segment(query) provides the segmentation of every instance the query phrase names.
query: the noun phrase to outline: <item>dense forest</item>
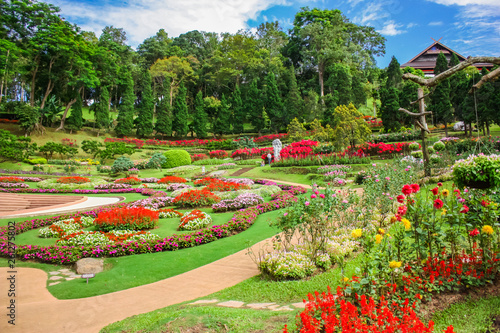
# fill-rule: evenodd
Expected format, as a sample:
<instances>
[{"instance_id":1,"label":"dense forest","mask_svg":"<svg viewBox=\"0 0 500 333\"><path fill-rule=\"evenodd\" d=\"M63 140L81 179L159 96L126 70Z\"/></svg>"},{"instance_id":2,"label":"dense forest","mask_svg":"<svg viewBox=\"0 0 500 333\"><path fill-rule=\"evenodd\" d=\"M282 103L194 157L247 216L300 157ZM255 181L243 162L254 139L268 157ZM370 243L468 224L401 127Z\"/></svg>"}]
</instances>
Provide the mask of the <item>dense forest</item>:
<instances>
[{"instance_id":1,"label":"dense forest","mask_svg":"<svg viewBox=\"0 0 500 333\"><path fill-rule=\"evenodd\" d=\"M395 57L386 71L376 68L375 57L385 54L385 39L372 27L353 24L338 10L301 9L295 16L292 29L284 31L277 22L264 22L256 29L221 34L193 30L172 39L163 28L145 40L134 50L127 42L126 30L111 26L105 27L99 37L67 21L59 15L59 9L51 4L27 0L0 0L0 113L15 113L27 134L49 125L60 129L79 130L83 127L82 107L89 106L94 116L93 127L104 131L113 130L116 135L146 137L154 135L184 137L190 133L200 137L249 131L261 133L286 131L287 125L296 117L301 123L320 119L324 125L332 123L336 106L352 104L368 114L381 117L386 131L395 131L410 125L412 121L396 110L401 106L411 110L417 87L415 83L401 81L402 72ZM470 71L462 73L459 80L448 81L439 92L440 105L434 120L446 124L456 118L472 122L470 98L465 93L474 74ZM498 122L498 83L489 83L481 107L486 109L482 122ZM410 68L406 70L419 75L424 75ZM497 102L496 112L489 106ZM369 98L373 105L366 106ZM448 100L441 104L444 95ZM439 104L433 99L431 105Z\"/></svg>"}]
</instances>

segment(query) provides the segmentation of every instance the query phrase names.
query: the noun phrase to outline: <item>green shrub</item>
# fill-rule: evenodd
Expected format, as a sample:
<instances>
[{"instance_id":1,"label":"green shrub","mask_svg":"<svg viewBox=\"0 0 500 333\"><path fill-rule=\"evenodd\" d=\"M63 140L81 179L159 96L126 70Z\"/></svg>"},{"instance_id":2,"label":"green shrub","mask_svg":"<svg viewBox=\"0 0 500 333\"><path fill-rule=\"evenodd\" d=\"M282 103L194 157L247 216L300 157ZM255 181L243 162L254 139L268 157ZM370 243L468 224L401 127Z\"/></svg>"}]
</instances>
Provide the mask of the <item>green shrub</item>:
<instances>
[{"instance_id":1,"label":"green shrub","mask_svg":"<svg viewBox=\"0 0 500 333\"><path fill-rule=\"evenodd\" d=\"M435 142L433 146L434 150L438 151L442 151L446 148L444 143L440 141L436 141L438 142Z\"/></svg>"},{"instance_id":2,"label":"green shrub","mask_svg":"<svg viewBox=\"0 0 500 333\"><path fill-rule=\"evenodd\" d=\"M47 164L47 159L43 158L37 158L35 159L24 159L23 162L28 163L32 165L43 164Z\"/></svg>"},{"instance_id":3,"label":"green shrub","mask_svg":"<svg viewBox=\"0 0 500 333\"><path fill-rule=\"evenodd\" d=\"M409 147L412 151L417 150L421 147L420 146L417 142L413 142L409 144Z\"/></svg>"},{"instance_id":4,"label":"green shrub","mask_svg":"<svg viewBox=\"0 0 500 333\"><path fill-rule=\"evenodd\" d=\"M146 168L151 169L161 169L161 166L166 163L166 157L161 153L155 153L146 164Z\"/></svg>"},{"instance_id":5,"label":"green shrub","mask_svg":"<svg viewBox=\"0 0 500 333\"><path fill-rule=\"evenodd\" d=\"M415 158L422 158L423 156L423 155L422 151L414 151L411 153L411 157L412 156Z\"/></svg>"},{"instance_id":6,"label":"green shrub","mask_svg":"<svg viewBox=\"0 0 500 333\"><path fill-rule=\"evenodd\" d=\"M169 150L164 153L166 160L162 165L163 168L172 168L180 166L189 165L191 164L191 158L188 152L184 150Z\"/></svg>"},{"instance_id":7,"label":"green shrub","mask_svg":"<svg viewBox=\"0 0 500 333\"><path fill-rule=\"evenodd\" d=\"M112 173L125 172L134 167L134 165L132 161L127 157L124 156L117 158L114 162L111 168Z\"/></svg>"},{"instance_id":8,"label":"green shrub","mask_svg":"<svg viewBox=\"0 0 500 333\"><path fill-rule=\"evenodd\" d=\"M436 150L432 147L434 146L429 146L427 149L430 154L434 153L435 151Z\"/></svg>"}]
</instances>

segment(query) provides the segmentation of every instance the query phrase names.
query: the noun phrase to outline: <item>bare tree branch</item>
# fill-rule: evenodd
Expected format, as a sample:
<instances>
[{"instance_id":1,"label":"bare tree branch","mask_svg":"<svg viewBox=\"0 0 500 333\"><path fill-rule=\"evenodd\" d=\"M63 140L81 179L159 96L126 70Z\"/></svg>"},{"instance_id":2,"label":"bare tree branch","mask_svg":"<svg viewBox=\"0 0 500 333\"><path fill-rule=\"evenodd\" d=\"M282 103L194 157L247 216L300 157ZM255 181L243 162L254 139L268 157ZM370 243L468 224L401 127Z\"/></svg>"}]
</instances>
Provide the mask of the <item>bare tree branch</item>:
<instances>
[{"instance_id":1,"label":"bare tree branch","mask_svg":"<svg viewBox=\"0 0 500 333\"><path fill-rule=\"evenodd\" d=\"M464 61L432 78L423 78L419 76L409 73L405 73L403 76L404 79L408 79L417 83L422 86L432 87L437 85L438 83L451 76L455 73L459 71L464 69L469 66L476 63L488 63L500 65L500 57L486 57L483 56L479 57L469 57ZM479 88L484 82L500 76L500 71L496 70L484 76L481 79L477 84Z\"/></svg>"},{"instance_id":2,"label":"bare tree branch","mask_svg":"<svg viewBox=\"0 0 500 333\"><path fill-rule=\"evenodd\" d=\"M416 117L424 116L428 114L432 114L432 111L427 111L420 113L414 113L403 108L400 108L397 110L408 114L411 116Z\"/></svg>"},{"instance_id":3,"label":"bare tree branch","mask_svg":"<svg viewBox=\"0 0 500 333\"><path fill-rule=\"evenodd\" d=\"M474 89L478 89L486 82L494 79L498 77L500 77L500 67L483 76L480 81L473 86L470 90L469 93L472 93Z\"/></svg>"},{"instance_id":4,"label":"bare tree branch","mask_svg":"<svg viewBox=\"0 0 500 333\"><path fill-rule=\"evenodd\" d=\"M426 94L423 96L417 99L416 101L410 102L410 105L416 104L417 103L422 99L430 95L430 93Z\"/></svg>"},{"instance_id":5,"label":"bare tree branch","mask_svg":"<svg viewBox=\"0 0 500 333\"><path fill-rule=\"evenodd\" d=\"M427 133L431 133L429 129L425 126L421 124L418 120L415 120L415 122L419 128L420 127L423 130L427 132Z\"/></svg>"}]
</instances>

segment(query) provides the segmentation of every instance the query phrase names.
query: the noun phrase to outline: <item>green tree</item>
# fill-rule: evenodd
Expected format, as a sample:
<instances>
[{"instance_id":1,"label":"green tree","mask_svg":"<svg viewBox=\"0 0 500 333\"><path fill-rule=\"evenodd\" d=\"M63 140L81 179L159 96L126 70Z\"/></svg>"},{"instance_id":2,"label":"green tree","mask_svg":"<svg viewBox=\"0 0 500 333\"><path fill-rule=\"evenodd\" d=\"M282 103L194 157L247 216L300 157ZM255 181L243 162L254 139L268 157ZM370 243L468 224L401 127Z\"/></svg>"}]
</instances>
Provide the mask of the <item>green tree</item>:
<instances>
[{"instance_id":1,"label":"green tree","mask_svg":"<svg viewBox=\"0 0 500 333\"><path fill-rule=\"evenodd\" d=\"M357 144L365 142L367 138L372 134L370 129L362 117L363 116L355 107L351 102L348 106L342 105L337 107L334 112L334 124L333 129L334 144L340 149L346 148L348 146L355 147Z\"/></svg>"},{"instance_id":2,"label":"green tree","mask_svg":"<svg viewBox=\"0 0 500 333\"><path fill-rule=\"evenodd\" d=\"M83 126L82 107L82 99L80 95L79 95L76 102L72 105L71 115L67 118L66 123L66 128L70 129L70 134L71 132L80 130Z\"/></svg>"},{"instance_id":3,"label":"green tree","mask_svg":"<svg viewBox=\"0 0 500 333\"><path fill-rule=\"evenodd\" d=\"M127 136L131 134L133 130L134 104L135 104L136 96L134 93L134 82L130 73L127 70L126 74L126 79L124 87L123 86L124 91L117 119L117 124L115 128L115 133L119 136Z\"/></svg>"},{"instance_id":4,"label":"green tree","mask_svg":"<svg viewBox=\"0 0 500 333\"><path fill-rule=\"evenodd\" d=\"M196 96L194 103L194 110L193 129L196 134L197 138L203 138L207 136L207 115L204 109L204 103L201 90L199 91Z\"/></svg>"},{"instance_id":5,"label":"green tree","mask_svg":"<svg viewBox=\"0 0 500 333\"><path fill-rule=\"evenodd\" d=\"M230 110L230 106L229 106L224 94L223 93L221 100L221 102L219 112L216 120L215 121L213 132L217 135L221 135L223 134L230 133L231 129L231 125L230 118L231 115Z\"/></svg>"},{"instance_id":6,"label":"green tree","mask_svg":"<svg viewBox=\"0 0 500 333\"><path fill-rule=\"evenodd\" d=\"M269 72L265 79L264 100L265 109L271 121L271 128L277 132L280 127L287 125L283 123L283 104L277 84L275 74L271 72Z\"/></svg>"},{"instance_id":7,"label":"green tree","mask_svg":"<svg viewBox=\"0 0 500 333\"><path fill-rule=\"evenodd\" d=\"M178 93L175 98L173 110L173 120L172 129L177 137L183 137L187 135L189 129L188 126L188 108L186 100L186 88L182 82L179 87Z\"/></svg>"},{"instance_id":8,"label":"green tree","mask_svg":"<svg viewBox=\"0 0 500 333\"><path fill-rule=\"evenodd\" d=\"M353 93L352 84L353 78L350 71L349 67L347 65L340 63L336 63L328 67L329 77L326 83L327 88L332 96L332 100L330 106L334 108L339 105L347 105L353 101Z\"/></svg>"},{"instance_id":9,"label":"green tree","mask_svg":"<svg viewBox=\"0 0 500 333\"><path fill-rule=\"evenodd\" d=\"M233 132L239 134L243 133L244 129L244 124L246 121L246 111L243 105L241 96L241 92L238 86L236 86L234 91L232 95L231 103L231 107L233 112L232 121Z\"/></svg>"},{"instance_id":10,"label":"green tree","mask_svg":"<svg viewBox=\"0 0 500 333\"><path fill-rule=\"evenodd\" d=\"M287 133L290 138L294 141L299 141L303 139L306 135L306 129L302 123L296 118L294 118L287 127Z\"/></svg>"},{"instance_id":11,"label":"green tree","mask_svg":"<svg viewBox=\"0 0 500 333\"><path fill-rule=\"evenodd\" d=\"M393 56L389 65L386 71L387 78L386 81L385 87L388 89L392 87L399 89L401 87L402 81L402 72L398 60Z\"/></svg>"},{"instance_id":12,"label":"green tree","mask_svg":"<svg viewBox=\"0 0 500 333\"><path fill-rule=\"evenodd\" d=\"M156 110L157 114L155 126L155 131L163 136L166 135L171 137L172 131L172 113L170 105L169 100L164 97L158 105Z\"/></svg>"},{"instance_id":13,"label":"green tree","mask_svg":"<svg viewBox=\"0 0 500 333\"><path fill-rule=\"evenodd\" d=\"M139 112L136 123L136 133L138 137L145 137L149 135L153 132L154 101L152 94L151 81L151 77L149 71L145 70L142 77L141 84L142 88L141 97L138 109L139 109Z\"/></svg>"},{"instance_id":14,"label":"green tree","mask_svg":"<svg viewBox=\"0 0 500 333\"><path fill-rule=\"evenodd\" d=\"M293 65L288 72L289 73L288 84L289 89L285 99L284 122L286 124L290 123L290 121L303 113L304 105L304 101L299 91L295 74L295 70Z\"/></svg>"},{"instance_id":15,"label":"green tree","mask_svg":"<svg viewBox=\"0 0 500 333\"><path fill-rule=\"evenodd\" d=\"M400 108L399 101L399 91L395 87L391 87L388 89L382 88L380 92L381 98L381 107L380 114L385 132L392 132L397 131L401 128L401 124L399 121L401 117L400 113L402 113L397 110Z\"/></svg>"},{"instance_id":16,"label":"green tree","mask_svg":"<svg viewBox=\"0 0 500 333\"><path fill-rule=\"evenodd\" d=\"M107 129L109 126L109 92L107 87L103 86L101 89L99 101L95 109L95 115L96 125L98 129Z\"/></svg>"},{"instance_id":17,"label":"green tree","mask_svg":"<svg viewBox=\"0 0 500 333\"><path fill-rule=\"evenodd\" d=\"M245 104L248 109L248 114L250 118L251 123L255 131L256 131L260 134L265 125L264 120L262 117L262 113L263 103L261 94L261 90L258 87L258 80L254 79L251 83L246 95Z\"/></svg>"},{"instance_id":18,"label":"green tree","mask_svg":"<svg viewBox=\"0 0 500 333\"><path fill-rule=\"evenodd\" d=\"M467 95L467 87L468 83L467 74L463 71L458 71L453 75L453 79L450 80L450 100L453 110L454 116L458 119L463 120L462 113L461 105ZM455 66L460 63L458 56L454 52L451 56L450 61L448 65L450 68Z\"/></svg>"},{"instance_id":19,"label":"green tree","mask_svg":"<svg viewBox=\"0 0 500 333\"><path fill-rule=\"evenodd\" d=\"M445 135L448 136L448 129L447 124L453 120L452 105L450 101L450 79L445 79L438 84L431 95L431 104L428 109L432 111L436 122L444 123L445 127ZM438 56L434 70L434 74L437 75L447 70L448 68L448 63L444 54L441 51Z\"/></svg>"}]
</instances>

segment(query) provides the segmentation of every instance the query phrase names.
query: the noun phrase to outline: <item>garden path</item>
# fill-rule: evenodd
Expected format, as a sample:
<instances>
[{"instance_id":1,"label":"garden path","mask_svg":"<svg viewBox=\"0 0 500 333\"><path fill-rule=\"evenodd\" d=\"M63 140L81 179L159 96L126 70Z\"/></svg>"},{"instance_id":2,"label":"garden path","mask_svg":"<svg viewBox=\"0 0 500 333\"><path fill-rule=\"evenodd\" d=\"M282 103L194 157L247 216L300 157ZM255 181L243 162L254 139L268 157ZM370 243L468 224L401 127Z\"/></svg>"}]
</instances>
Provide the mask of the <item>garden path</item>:
<instances>
[{"instance_id":1,"label":"garden path","mask_svg":"<svg viewBox=\"0 0 500 333\"><path fill-rule=\"evenodd\" d=\"M239 283L258 274L258 269L246 249L227 257L185 273L150 284L116 292L82 299L60 300L51 295L47 289L48 274L40 269L16 267L13 274L8 267L0 267L0 304L5 310L11 299L15 300L16 311L15 326L8 324L5 314L0 321L0 332L39 333L58 332L87 333L98 332L102 328L107 325L134 315L148 312L168 306L206 296ZM8 290L12 287L8 279L11 275L15 275L15 297L8 297ZM258 253L261 248L269 246L270 239L255 244L252 248L253 253ZM281 183L311 188L307 185L279 181ZM88 287L93 288L90 282Z\"/></svg>"}]
</instances>

